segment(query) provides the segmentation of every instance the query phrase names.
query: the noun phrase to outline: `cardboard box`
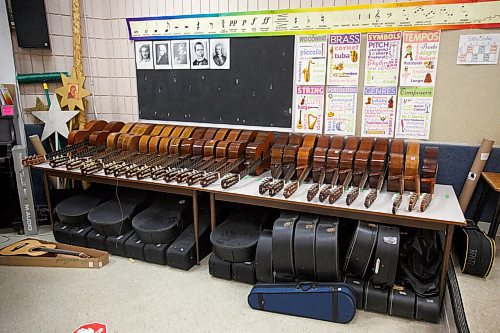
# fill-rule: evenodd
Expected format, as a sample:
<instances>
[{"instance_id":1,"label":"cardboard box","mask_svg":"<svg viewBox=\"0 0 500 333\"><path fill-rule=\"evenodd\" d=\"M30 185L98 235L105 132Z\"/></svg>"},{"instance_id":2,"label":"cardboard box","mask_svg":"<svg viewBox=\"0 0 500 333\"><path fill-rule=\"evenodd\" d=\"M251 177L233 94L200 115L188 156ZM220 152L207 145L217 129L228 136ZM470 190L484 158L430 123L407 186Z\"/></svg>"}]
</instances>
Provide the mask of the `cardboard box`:
<instances>
[{"instance_id":1,"label":"cardboard box","mask_svg":"<svg viewBox=\"0 0 500 333\"><path fill-rule=\"evenodd\" d=\"M50 257L40 256L42 257L20 255L20 256L0 256L0 265L21 266L61 267L70 268L100 268L109 263L109 257L108 252L65 244L55 242L51 242L33 238L27 238L15 243L18 243L28 239L36 240L43 244L55 244L57 249L70 250L72 251L83 252L91 256L93 258L82 258L75 256L63 255L59 255L56 257Z\"/></svg>"}]
</instances>

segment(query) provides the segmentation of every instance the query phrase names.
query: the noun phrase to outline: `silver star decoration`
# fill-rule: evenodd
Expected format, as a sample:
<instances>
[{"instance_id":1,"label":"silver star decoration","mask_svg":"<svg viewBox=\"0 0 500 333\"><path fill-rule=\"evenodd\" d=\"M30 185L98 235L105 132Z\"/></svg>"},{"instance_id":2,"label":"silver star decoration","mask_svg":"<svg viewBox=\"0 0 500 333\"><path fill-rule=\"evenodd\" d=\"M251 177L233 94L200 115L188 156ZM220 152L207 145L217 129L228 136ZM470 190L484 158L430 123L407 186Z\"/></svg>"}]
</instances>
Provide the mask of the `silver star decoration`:
<instances>
[{"instance_id":1,"label":"silver star decoration","mask_svg":"<svg viewBox=\"0 0 500 333\"><path fill-rule=\"evenodd\" d=\"M53 133L58 133L67 139L69 132L67 122L77 115L78 115L79 111L62 111L58 101L56 95L51 95L51 105L48 111L32 111L31 113L45 124L44 127L42 137L42 141L46 139Z\"/></svg>"}]
</instances>

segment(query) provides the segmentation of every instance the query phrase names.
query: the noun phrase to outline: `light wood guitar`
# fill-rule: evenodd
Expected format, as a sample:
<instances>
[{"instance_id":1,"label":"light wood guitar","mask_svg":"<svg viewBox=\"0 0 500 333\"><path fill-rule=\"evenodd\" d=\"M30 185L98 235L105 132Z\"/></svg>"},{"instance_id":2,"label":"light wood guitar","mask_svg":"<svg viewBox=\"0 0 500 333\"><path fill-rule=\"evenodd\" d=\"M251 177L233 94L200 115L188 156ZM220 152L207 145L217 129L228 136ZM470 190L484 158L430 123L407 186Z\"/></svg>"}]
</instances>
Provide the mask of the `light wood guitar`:
<instances>
[{"instance_id":1,"label":"light wood guitar","mask_svg":"<svg viewBox=\"0 0 500 333\"><path fill-rule=\"evenodd\" d=\"M0 255L9 256L23 255L34 256L41 256L47 254L47 253L60 254L75 256L82 258L90 258L92 257L82 252L72 251L67 250L57 249L55 244L44 244L38 241L34 240L30 240L26 239L15 243L0 250Z\"/></svg>"}]
</instances>

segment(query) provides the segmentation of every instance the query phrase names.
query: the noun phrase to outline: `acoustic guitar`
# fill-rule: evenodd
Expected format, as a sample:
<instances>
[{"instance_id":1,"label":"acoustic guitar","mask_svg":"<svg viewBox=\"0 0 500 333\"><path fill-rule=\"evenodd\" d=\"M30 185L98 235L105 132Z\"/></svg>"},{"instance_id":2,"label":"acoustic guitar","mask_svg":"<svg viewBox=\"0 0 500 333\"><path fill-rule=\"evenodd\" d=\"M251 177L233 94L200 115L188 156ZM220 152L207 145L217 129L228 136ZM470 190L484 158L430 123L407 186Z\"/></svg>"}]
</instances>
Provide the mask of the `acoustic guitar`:
<instances>
[{"instance_id":1,"label":"acoustic guitar","mask_svg":"<svg viewBox=\"0 0 500 333\"><path fill-rule=\"evenodd\" d=\"M346 199L346 203L349 207L356 199L359 196L360 190L363 190L369 174L369 163L371 155L374 139L370 137L362 138L357 152L356 152L353 169L353 183L354 187L348 192Z\"/></svg>"},{"instance_id":2,"label":"acoustic guitar","mask_svg":"<svg viewBox=\"0 0 500 333\"><path fill-rule=\"evenodd\" d=\"M384 183L384 179L387 171L387 154L388 144L389 140L385 138L377 138L374 149L372 153L370 164L370 171L369 180L370 190L366 196L364 204L366 208L369 208L377 198L382 188Z\"/></svg>"},{"instance_id":3,"label":"acoustic guitar","mask_svg":"<svg viewBox=\"0 0 500 333\"><path fill-rule=\"evenodd\" d=\"M27 239L15 243L4 248L0 251L0 255L7 256L16 256L20 255L37 256L42 256L48 254L59 254L75 256L82 258L90 258L92 257L82 252L71 251L59 249L56 249L56 244L44 244L36 240Z\"/></svg>"},{"instance_id":4,"label":"acoustic guitar","mask_svg":"<svg viewBox=\"0 0 500 333\"><path fill-rule=\"evenodd\" d=\"M420 144L417 142L409 142L407 146L406 156L405 163L405 173L404 178L405 182L404 186L406 191L411 191L408 206L408 211L412 212L419 198L420 192L419 164L419 156Z\"/></svg>"},{"instance_id":5,"label":"acoustic guitar","mask_svg":"<svg viewBox=\"0 0 500 333\"><path fill-rule=\"evenodd\" d=\"M330 195L330 192L333 187L337 185L337 183L339 176L340 156L344 146L344 136L333 136L331 145L327 153L326 159L325 178L326 184L319 190L319 194L318 198L320 202L324 202Z\"/></svg>"},{"instance_id":6,"label":"acoustic guitar","mask_svg":"<svg viewBox=\"0 0 500 333\"><path fill-rule=\"evenodd\" d=\"M438 147L425 146L424 157L421 176L420 183L421 184L420 188L421 192L424 192L421 199L420 210L422 213L426 210L432 200L434 192L434 188L438 169Z\"/></svg>"},{"instance_id":7,"label":"acoustic guitar","mask_svg":"<svg viewBox=\"0 0 500 333\"><path fill-rule=\"evenodd\" d=\"M392 209L392 213L395 214L401 205L403 192L404 192L404 141L400 139L393 139L391 145L389 168L389 173L387 181L387 191L397 192L393 198Z\"/></svg>"}]
</instances>

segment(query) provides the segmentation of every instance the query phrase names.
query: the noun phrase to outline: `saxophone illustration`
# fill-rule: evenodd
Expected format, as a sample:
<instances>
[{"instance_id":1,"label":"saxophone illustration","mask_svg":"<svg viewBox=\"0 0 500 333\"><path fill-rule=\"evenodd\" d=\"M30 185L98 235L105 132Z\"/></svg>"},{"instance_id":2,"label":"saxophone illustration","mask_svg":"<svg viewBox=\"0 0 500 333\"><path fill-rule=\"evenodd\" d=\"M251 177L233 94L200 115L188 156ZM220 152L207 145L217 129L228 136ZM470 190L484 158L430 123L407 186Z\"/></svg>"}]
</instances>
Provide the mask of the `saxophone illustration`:
<instances>
[{"instance_id":1,"label":"saxophone illustration","mask_svg":"<svg viewBox=\"0 0 500 333\"><path fill-rule=\"evenodd\" d=\"M306 69L303 69L303 73L305 81L305 82L309 82L311 77L311 73L310 72L311 68L311 64L313 64L315 63L311 60L309 60L308 63L308 65Z\"/></svg>"}]
</instances>

